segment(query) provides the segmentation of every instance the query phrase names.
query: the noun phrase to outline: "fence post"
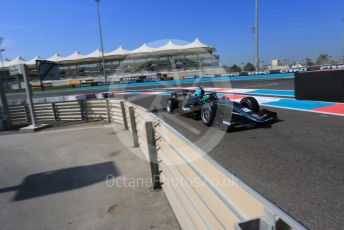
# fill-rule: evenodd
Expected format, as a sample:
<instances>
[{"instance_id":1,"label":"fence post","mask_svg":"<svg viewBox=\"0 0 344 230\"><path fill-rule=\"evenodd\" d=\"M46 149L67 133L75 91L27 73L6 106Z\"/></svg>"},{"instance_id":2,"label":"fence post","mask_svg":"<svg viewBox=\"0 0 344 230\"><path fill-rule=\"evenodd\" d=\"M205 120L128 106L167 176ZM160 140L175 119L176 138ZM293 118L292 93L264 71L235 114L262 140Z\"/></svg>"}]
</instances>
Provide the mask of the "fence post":
<instances>
[{"instance_id":1,"label":"fence post","mask_svg":"<svg viewBox=\"0 0 344 230\"><path fill-rule=\"evenodd\" d=\"M32 90L32 86L30 84L30 78L29 71L28 67L24 64L20 64L19 67L20 71L23 76L25 87L26 95L27 107L28 107L31 120L31 123L32 127L36 128L39 127L39 123L38 125L36 121L36 116L34 106Z\"/></svg>"},{"instance_id":2,"label":"fence post","mask_svg":"<svg viewBox=\"0 0 344 230\"><path fill-rule=\"evenodd\" d=\"M148 149L149 159L151 172L153 187L154 190L159 189L161 188L160 177L160 173L158 161L157 152L156 146L155 133L152 122L145 122L145 126L147 139Z\"/></svg>"},{"instance_id":3,"label":"fence post","mask_svg":"<svg viewBox=\"0 0 344 230\"><path fill-rule=\"evenodd\" d=\"M85 105L84 100L80 100L78 101L79 103L81 116L81 120L86 120L85 111L85 107L84 109Z\"/></svg>"},{"instance_id":4,"label":"fence post","mask_svg":"<svg viewBox=\"0 0 344 230\"><path fill-rule=\"evenodd\" d=\"M58 113L57 108L54 102L52 104L51 102L54 117L55 121L58 121Z\"/></svg>"},{"instance_id":5,"label":"fence post","mask_svg":"<svg viewBox=\"0 0 344 230\"><path fill-rule=\"evenodd\" d=\"M132 131L134 146L135 147L139 147L138 140L137 128L136 123L134 108L131 105L129 108L129 112L130 120Z\"/></svg>"},{"instance_id":6,"label":"fence post","mask_svg":"<svg viewBox=\"0 0 344 230\"><path fill-rule=\"evenodd\" d=\"M27 123L29 123L31 121L28 109L28 104L25 104L24 107L25 114Z\"/></svg>"},{"instance_id":7,"label":"fence post","mask_svg":"<svg viewBox=\"0 0 344 230\"><path fill-rule=\"evenodd\" d=\"M7 130L11 128L12 128L12 124L11 119L9 108L7 101L6 95L2 78L2 76L0 76L0 102L2 109L2 113L3 117L2 118L4 121L5 122L4 125L5 126L4 129Z\"/></svg>"},{"instance_id":8,"label":"fence post","mask_svg":"<svg viewBox=\"0 0 344 230\"><path fill-rule=\"evenodd\" d=\"M110 124L111 120L110 105L109 102L109 93L103 93L103 97L105 98L106 107L107 115L107 120Z\"/></svg>"},{"instance_id":9,"label":"fence post","mask_svg":"<svg viewBox=\"0 0 344 230\"><path fill-rule=\"evenodd\" d=\"M120 103L122 114L124 126L125 130L128 130L129 129L127 119L125 108L124 101L120 101Z\"/></svg>"}]
</instances>

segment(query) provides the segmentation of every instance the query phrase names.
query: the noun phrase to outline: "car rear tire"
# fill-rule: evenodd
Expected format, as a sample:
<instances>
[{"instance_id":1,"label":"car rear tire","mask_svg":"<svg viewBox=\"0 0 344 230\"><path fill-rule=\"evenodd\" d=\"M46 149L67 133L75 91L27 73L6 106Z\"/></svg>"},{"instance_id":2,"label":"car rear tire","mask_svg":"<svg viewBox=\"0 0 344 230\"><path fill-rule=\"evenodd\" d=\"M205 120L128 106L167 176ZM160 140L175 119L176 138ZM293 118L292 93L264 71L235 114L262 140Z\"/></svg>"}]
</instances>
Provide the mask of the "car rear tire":
<instances>
[{"instance_id":1,"label":"car rear tire","mask_svg":"<svg viewBox=\"0 0 344 230\"><path fill-rule=\"evenodd\" d=\"M258 101L253 97L247 97L243 98L240 102L240 103L242 106L247 108L256 113L258 113L260 111L260 107Z\"/></svg>"},{"instance_id":2,"label":"car rear tire","mask_svg":"<svg viewBox=\"0 0 344 230\"><path fill-rule=\"evenodd\" d=\"M177 99L173 98L169 98L171 99L168 99L166 107L166 111L169 113L171 113L178 107L178 103Z\"/></svg>"},{"instance_id":3,"label":"car rear tire","mask_svg":"<svg viewBox=\"0 0 344 230\"><path fill-rule=\"evenodd\" d=\"M216 112L216 107L215 105L205 104L202 106L201 113L201 119L204 125L209 126L211 126L214 120Z\"/></svg>"},{"instance_id":4,"label":"car rear tire","mask_svg":"<svg viewBox=\"0 0 344 230\"><path fill-rule=\"evenodd\" d=\"M182 107L186 107L190 106L191 96L190 95L186 95L184 98L183 102L182 103Z\"/></svg>"}]
</instances>

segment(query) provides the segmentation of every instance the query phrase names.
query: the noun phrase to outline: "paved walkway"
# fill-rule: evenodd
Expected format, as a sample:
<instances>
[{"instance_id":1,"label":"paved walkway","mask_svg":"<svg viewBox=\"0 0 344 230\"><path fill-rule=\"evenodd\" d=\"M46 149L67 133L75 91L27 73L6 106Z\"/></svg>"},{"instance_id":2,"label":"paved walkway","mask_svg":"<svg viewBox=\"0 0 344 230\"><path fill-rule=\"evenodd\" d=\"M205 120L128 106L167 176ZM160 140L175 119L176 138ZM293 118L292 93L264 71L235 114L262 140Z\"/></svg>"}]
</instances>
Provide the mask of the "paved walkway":
<instances>
[{"instance_id":1,"label":"paved walkway","mask_svg":"<svg viewBox=\"0 0 344 230\"><path fill-rule=\"evenodd\" d=\"M83 124L79 126L53 128L33 134L12 134L0 136L0 217L1 229L180 229L177 221L168 203L163 191L153 192L149 186L150 178L149 164L139 157L142 153L137 149L130 148L130 134L123 131L121 127L112 127L99 124L87 125ZM128 141L124 143L119 139Z\"/></svg>"}]
</instances>

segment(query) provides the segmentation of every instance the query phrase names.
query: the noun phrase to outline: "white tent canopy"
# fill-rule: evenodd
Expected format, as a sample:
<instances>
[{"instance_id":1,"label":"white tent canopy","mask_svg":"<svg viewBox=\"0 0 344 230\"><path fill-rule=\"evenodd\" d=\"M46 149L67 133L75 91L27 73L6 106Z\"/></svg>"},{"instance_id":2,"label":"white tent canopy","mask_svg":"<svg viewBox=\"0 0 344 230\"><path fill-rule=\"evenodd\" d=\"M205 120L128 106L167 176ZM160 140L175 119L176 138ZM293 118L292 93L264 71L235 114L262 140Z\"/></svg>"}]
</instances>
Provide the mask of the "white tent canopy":
<instances>
[{"instance_id":1,"label":"white tent canopy","mask_svg":"<svg viewBox=\"0 0 344 230\"><path fill-rule=\"evenodd\" d=\"M84 58L98 58L102 56L102 54L101 50L97 48L97 49L89 54L85 55Z\"/></svg>"},{"instance_id":2,"label":"white tent canopy","mask_svg":"<svg viewBox=\"0 0 344 230\"><path fill-rule=\"evenodd\" d=\"M5 63L5 66L10 66L12 65L25 64L26 62L27 61L23 58L19 56L17 56L17 57L9 62Z\"/></svg>"},{"instance_id":3,"label":"white tent canopy","mask_svg":"<svg viewBox=\"0 0 344 230\"><path fill-rule=\"evenodd\" d=\"M85 55L81 55L79 51L76 51L74 52L70 55L66 57L63 58L63 60L78 60L83 58L84 56Z\"/></svg>"},{"instance_id":4,"label":"white tent canopy","mask_svg":"<svg viewBox=\"0 0 344 230\"><path fill-rule=\"evenodd\" d=\"M7 67L9 65L10 61L10 60L6 58L6 60L5 58L1 64L0 62L0 66L3 67Z\"/></svg>"},{"instance_id":5,"label":"white tent canopy","mask_svg":"<svg viewBox=\"0 0 344 230\"><path fill-rule=\"evenodd\" d=\"M37 56L32 59L26 62L25 64L30 65L35 65L36 64L36 60L42 60L42 58L38 56Z\"/></svg>"},{"instance_id":6,"label":"white tent canopy","mask_svg":"<svg viewBox=\"0 0 344 230\"><path fill-rule=\"evenodd\" d=\"M65 59L58 54L54 54L53 56L47 59L47 60L56 62L64 60Z\"/></svg>"},{"instance_id":7,"label":"white tent canopy","mask_svg":"<svg viewBox=\"0 0 344 230\"><path fill-rule=\"evenodd\" d=\"M107 53L105 53L105 56L109 56L120 55L125 55L129 53L130 51L123 48L122 47L121 45L120 47L119 47L115 50L111 52Z\"/></svg>"},{"instance_id":8,"label":"white tent canopy","mask_svg":"<svg viewBox=\"0 0 344 230\"><path fill-rule=\"evenodd\" d=\"M202 48L208 48L210 47L201 42L200 41L197 37L193 42L183 46L183 49L187 49Z\"/></svg>"},{"instance_id":9,"label":"white tent canopy","mask_svg":"<svg viewBox=\"0 0 344 230\"><path fill-rule=\"evenodd\" d=\"M174 43L172 42L174 41L170 41L164 45L160 47L155 49L155 51L164 51L175 50L179 50L183 48L183 46L182 45L178 45Z\"/></svg>"},{"instance_id":10,"label":"white tent canopy","mask_svg":"<svg viewBox=\"0 0 344 230\"><path fill-rule=\"evenodd\" d=\"M138 48L131 51L130 50L130 54L134 54L145 53L149 53L154 51L155 49L155 48L147 46L145 42L143 45Z\"/></svg>"},{"instance_id":11,"label":"white tent canopy","mask_svg":"<svg viewBox=\"0 0 344 230\"><path fill-rule=\"evenodd\" d=\"M149 53L160 52L176 51L180 52L186 51L189 49L213 49L213 48L203 43L197 38L192 42L185 45L180 45L176 44L172 41L169 41L164 45L160 47L156 48L151 47L146 44L144 44L137 48L131 51L124 49L120 46L115 50L104 54L105 57L110 56L124 56L129 54L131 55ZM97 59L103 55L100 49L96 49L96 50L86 55L81 55L79 51L76 51L67 57L63 57L58 54L56 54L47 59L47 60L56 62L69 61L97 58ZM4 66L7 66L19 64L25 64L32 65L40 57L36 57L27 62L21 57L17 57L10 62L4 61Z\"/></svg>"}]
</instances>

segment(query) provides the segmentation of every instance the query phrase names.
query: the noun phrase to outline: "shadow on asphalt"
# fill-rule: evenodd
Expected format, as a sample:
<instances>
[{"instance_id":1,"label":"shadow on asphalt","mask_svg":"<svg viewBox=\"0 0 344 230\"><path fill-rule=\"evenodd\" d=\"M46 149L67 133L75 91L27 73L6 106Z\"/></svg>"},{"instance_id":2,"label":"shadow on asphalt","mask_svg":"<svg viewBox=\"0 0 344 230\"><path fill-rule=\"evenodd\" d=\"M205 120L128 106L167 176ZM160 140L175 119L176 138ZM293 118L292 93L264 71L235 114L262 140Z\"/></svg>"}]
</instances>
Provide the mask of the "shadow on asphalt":
<instances>
[{"instance_id":1,"label":"shadow on asphalt","mask_svg":"<svg viewBox=\"0 0 344 230\"><path fill-rule=\"evenodd\" d=\"M0 188L0 193L3 193L13 191L18 191L12 200L13 202L20 201L53 194L81 188L103 181L105 181L108 175L115 177L119 176L119 173L114 164L114 162L106 162L102 163L84 166L80 166L69 168L50 171L34 174L25 177L23 183L19 185L5 188Z\"/></svg>"}]
</instances>

